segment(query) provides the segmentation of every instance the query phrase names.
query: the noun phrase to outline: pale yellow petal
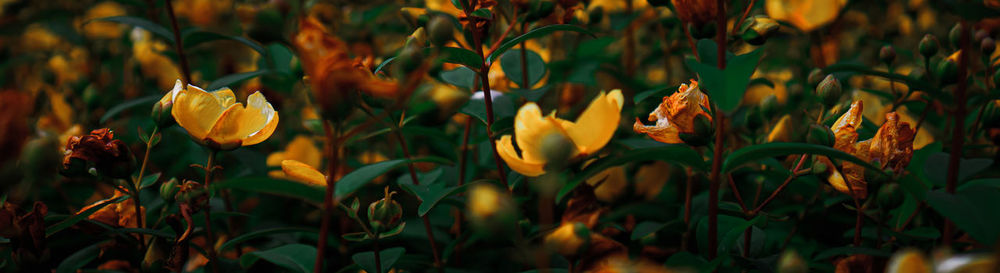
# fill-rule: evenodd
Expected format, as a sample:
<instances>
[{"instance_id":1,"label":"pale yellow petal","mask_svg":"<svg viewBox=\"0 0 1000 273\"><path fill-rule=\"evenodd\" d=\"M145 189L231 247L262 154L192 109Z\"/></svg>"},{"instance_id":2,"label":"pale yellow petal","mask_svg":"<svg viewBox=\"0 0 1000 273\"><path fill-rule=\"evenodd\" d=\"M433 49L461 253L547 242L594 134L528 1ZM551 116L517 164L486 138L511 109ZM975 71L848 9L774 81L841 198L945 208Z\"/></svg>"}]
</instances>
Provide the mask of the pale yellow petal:
<instances>
[{"instance_id":1,"label":"pale yellow petal","mask_svg":"<svg viewBox=\"0 0 1000 273\"><path fill-rule=\"evenodd\" d=\"M287 176L293 180L313 185L326 186L326 178L322 173L308 165L298 161L292 160L285 160L281 162L282 169Z\"/></svg>"},{"instance_id":2,"label":"pale yellow petal","mask_svg":"<svg viewBox=\"0 0 1000 273\"><path fill-rule=\"evenodd\" d=\"M186 130L195 139L204 139L219 119L226 108L219 104L216 97L202 90L190 88L179 92L174 101L174 105L172 109L172 114L178 124Z\"/></svg>"},{"instance_id":3,"label":"pale yellow petal","mask_svg":"<svg viewBox=\"0 0 1000 273\"><path fill-rule=\"evenodd\" d=\"M514 130L517 144L520 149L523 160L532 164L544 164L545 160L541 153L541 140L543 136L560 129L556 125L542 116L541 110L535 103L529 102L520 108L515 118Z\"/></svg>"},{"instance_id":4,"label":"pale yellow petal","mask_svg":"<svg viewBox=\"0 0 1000 273\"><path fill-rule=\"evenodd\" d=\"M243 146L253 145L262 142L271 136L275 130L279 120L278 112L274 111L269 116L268 121L264 128L258 131L251 134L243 140Z\"/></svg>"},{"instance_id":5,"label":"pale yellow petal","mask_svg":"<svg viewBox=\"0 0 1000 273\"><path fill-rule=\"evenodd\" d=\"M498 152L500 156L507 164L511 169L525 176L534 177L544 174L544 162L528 161L518 156L513 146L511 135L504 135L496 143Z\"/></svg>"},{"instance_id":6,"label":"pale yellow petal","mask_svg":"<svg viewBox=\"0 0 1000 273\"><path fill-rule=\"evenodd\" d=\"M269 104L260 92L255 92L247 98L246 110L240 120L243 125L238 133L241 138L248 137L264 128L274 116L274 110L270 103Z\"/></svg>"},{"instance_id":7,"label":"pale yellow petal","mask_svg":"<svg viewBox=\"0 0 1000 273\"><path fill-rule=\"evenodd\" d=\"M607 94L602 93L595 98L588 107L571 126L565 129L569 136L577 146L577 150L582 154L590 154L599 150L609 142L618 127L621 115L620 114L624 101L623 97L620 90L615 90Z\"/></svg>"}]
</instances>

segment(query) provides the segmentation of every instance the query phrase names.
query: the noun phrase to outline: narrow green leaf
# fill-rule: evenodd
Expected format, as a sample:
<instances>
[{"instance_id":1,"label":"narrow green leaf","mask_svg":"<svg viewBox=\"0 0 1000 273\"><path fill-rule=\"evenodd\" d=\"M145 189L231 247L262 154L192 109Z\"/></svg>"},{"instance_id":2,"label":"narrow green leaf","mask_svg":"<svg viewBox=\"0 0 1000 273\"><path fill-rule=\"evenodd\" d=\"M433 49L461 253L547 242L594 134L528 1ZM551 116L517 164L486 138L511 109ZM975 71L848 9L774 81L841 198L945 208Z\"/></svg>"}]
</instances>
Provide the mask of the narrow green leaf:
<instances>
[{"instance_id":1,"label":"narrow green leaf","mask_svg":"<svg viewBox=\"0 0 1000 273\"><path fill-rule=\"evenodd\" d=\"M685 145L666 145L661 147L637 149L626 151L623 155L603 158L596 161L580 172L575 176L558 192L556 200L558 203L577 186L591 176L606 169L632 162L637 162L649 160L658 160L692 167L697 170L702 171L706 171L708 166L705 162L701 160L701 156L689 146Z\"/></svg>"},{"instance_id":2,"label":"narrow green leaf","mask_svg":"<svg viewBox=\"0 0 1000 273\"><path fill-rule=\"evenodd\" d=\"M112 199L106 201L90 208L84 211L71 216L61 221L46 228L46 237L49 237L58 232L72 226L78 222L86 218L99 210L104 207L108 205L118 203L125 200L130 196L119 196L119 197Z\"/></svg>"},{"instance_id":3,"label":"narrow green leaf","mask_svg":"<svg viewBox=\"0 0 1000 273\"><path fill-rule=\"evenodd\" d=\"M444 188L431 189L418 196L422 201L418 208L418 215L422 217L428 213L432 209L443 199L458 193L464 192L472 185L482 183L488 183L483 180L479 180L459 186ZM440 183L435 185L441 185Z\"/></svg>"},{"instance_id":4,"label":"narrow green leaf","mask_svg":"<svg viewBox=\"0 0 1000 273\"><path fill-rule=\"evenodd\" d=\"M496 121L508 117L513 117L516 110L513 100L510 95L496 95L499 93L494 91L492 98L493 113ZM485 98L478 95L483 93L476 93L477 95L468 100L464 106L460 110L460 112L478 118L483 124L487 124L487 112L485 104Z\"/></svg>"},{"instance_id":5,"label":"narrow green leaf","mask_svg":"<svg viewBox=\"0 0 1000 273\"><path fill-rule=\"evenodd\" d=\"M836 159L849 161L877 172L882 172L880 168L872 165L868 162L849 154L830 147L819 145L803 143L767 143L744 147L732 153L723 161L722 173L726 173L744 164L765 158L785 155L798 154L806 154L821 155Z\"/></svg>"},{"instance_id":6,"label":"narrow green leaf","mask_svg":"<svg viewBox=\"0 0 1000 273\"><path fill-rule=\"evenodd\" d=\"M593 37L597 37L593 33L579 26L566 24L557 24L555 25L550 25L537 28L519 36L504 42L493 52L487 57L487 62L491 63L501 56L507 51L517 45L522 41L530 39L542 37L556 31L571 31L586 34Z\"/></svg>"},{"instance_id":7,"label":"narrow green leaf","mask_svg":"<svg viewBox=\"0 0 1000 273\"><path fill-rule=\"evenodd\" d=\"M379 251L380 255L381 266L382 272L377 273L384 273L388 271L405 252L405 248L400 247L396 247ZM351 259L367 272L376 272L375 255L376 254L372 251L354 254Z\"/></svg>"},{"instance_id":8,"label":"narrow green leaf","mask_svg":"<svg viewBox=\"0 0 1000 273\"><path fill-rule=\"evenodd\" d=\"M474 68L479 69L482 65L482 60L477 53L467 49L452 47L440 47L440 57L444 62L449 63L460 64L470 68ZM428 52L433 49L427 48Z\"/></svg>"},{"instance_id":9,"label":"narrow green leaf","mask_svg":"<svg viewBox=\"0 0 1000 273\"><path fill-rule=\"evenodd\" d=\"M100 245L104 244L104 241L96 244L83 248L67 257L59 264L55 271L57 273L71 273L75 272L96 258L100 253Z\"/></svg>"},{"instance_id":10,"label":"narrow green leaf","mask_svg":"<svg viewBox=\"0 0 1000 273\"><path fill-rule=\"evenodd\" d=\"M321 187L308 185L298 182L288 180L265 177L243 177L210 184L213 190L228 189L232 189L263 193L300 199L314 203L319 204L324 201L325 189Z\"/></svg>"},{"instance_id":11,"label":"narrow green leaf","mask_svg":"<svg viewBox=\"0 0 1000 273\"><path fill-rule=\"evenodd\" d=\"M105 21L126 24L145 29L163 38L172 43L175 41L172 31L158 24L143 18L131 16L115 16L111 17L107 17L94 19L87 23L97 20L100 21Z\"/></svg>"},{"instance_id":12,"label":"narrow green leaf","mask_svg":"<svg viewBox=\"0 0 1000 273\"><path fill-rule=\"evenodd\" d=\"M254 239L261 237L268 236L276 234L291 233L304 232L314 233L318 232L314 229L299 227L279 227L277 228L273 228L253 231L239 236L229 240L220 246L218 251L224 251L241 243Z\"/></svg>"},{"instance_id":13,"label":"narrow green leaf","mask_svg":"<svg viewBox=\"0 0 1000 273\"><path fill-rule=\"evenodd\" d=\"M719 253L727 253L728 249L735 247L737 241L744 233L744 231L766 218L764 215L758 215L750 220L737 225L728 231L726 233L723 238L719 247L720 248ZM749 247L748 245L743 247Z\"/></svg>"},{"instance_id":14,"label":"narrow green leaf","mask_svg":"<svg viewBox=\"0 0 1000 273\"><path fill-rule=\"evenodd\" d=\"M236 36L226 35L209 31L198 30L185 34L183 38L184 48L190 48L203 43L220 40L232 40L243 44L258 52L262 56L266 56L267 52L263 46L256 42L241 36Z\"/></svg>"},{"instance_id":15,"label":"narrow green leaf","mask_svg":"<svg viewBox=\"0 0 1000 273\"><path fill-rule=\"evenodd\" d=\"M233 74L227 75L217 79L210 84L205 90L215 90L226 87L230 86L235 83L250 79L256 77L266 74L270 72L270 70L264 69L260 70Z\"/></svg>"},{"instance_id":16,"label":"narrow green leaf","mask_svg":"<svg viewBox=\"0 0 1000 273\"><path fill-rule=\"evenodd\" d=\"M143 105L150 104L160 99L163 95L151 95L135 99L116 105L112 107L100 118L99 122L104 124L104 122L125 110L138 106Z\"/></svg>"},{"instance_id":17,"label":"narrow green leaf","mask_svg":"<svg viewBox=\"0 0 1000 273\"><path fill-rule=\"evenodd\" d=\"M240 258L240 265L246 269L260 259L263 259L274 264L295 272L308 273L314 271L314 262L317 250L312 246L301 244L289 244L267 250L250 252Z\"/></svg>"},{"instance_id":18,"label":"narrow green leaf","mask_svg":"<svg viewBox=\"0 0 1000 273\"><path fill-rule=\"evenodd\" d=\"M433 162L443 164L448 164L449 160L439 157L426 157L410 160L402 159L388 160L364 166L357 169L341 178L335 185L335 195L337 200L342 199L352 194L370 181L381 175L405 164L408 162Z\"/></svg>"},{"instance_id":19,"label":"narrow green leaf","mask_svg":"<svg viewBox=\"0 0 1000 273\"><path fill-rule=\"evenodd\" d=\"M157 173L143 177L139 187L140 190L146 188L155 184L161 175L161 173Z\"/></svg>"},{"instance_id":20,"label":"narrow green leaf","mask_svg":"<svg viewBox=\"0 0 1000 273\"><path fill-rule=\"evenodd\" d=\"M968 233L972 238L981 243L986 244L995 243L1000 236L1000 229L996 229L1000 224L1000 218L995 217L995 209L1000 207L1000 199L996 198L1000 195L1000 188L983 185L968 187L958 191L954 194L950 194L941 189L929 192L927 196L927 203L936 211L953 222L960 229Z\"/></svg>"}]
</instances>

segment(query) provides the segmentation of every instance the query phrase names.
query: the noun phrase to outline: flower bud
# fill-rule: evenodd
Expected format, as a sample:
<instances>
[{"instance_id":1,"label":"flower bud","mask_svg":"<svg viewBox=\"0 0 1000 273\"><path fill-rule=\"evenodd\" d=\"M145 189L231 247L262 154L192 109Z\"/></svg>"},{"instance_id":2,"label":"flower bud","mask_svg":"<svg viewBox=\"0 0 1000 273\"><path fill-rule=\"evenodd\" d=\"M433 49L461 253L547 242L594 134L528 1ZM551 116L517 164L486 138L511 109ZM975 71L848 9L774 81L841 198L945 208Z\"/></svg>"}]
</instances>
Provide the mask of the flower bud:
<instances>
[{"instance_id":1,"label":"flower bud","mask_svg":"<svg viewBox=\"0 0 1000 273\"><path fill-rule=\"evenodd\" d=\"M424 60L424 56L422 51L419 46L411 46L413 45L404 47L397 57L397 60L399 64L397 72L401 75L407 75L411 72L416 70L423 64Z\"/></svg>"},{"instance_id":2,"label":"flower bud","mask_svg":"<svg viewBox=\"0 0 1000 273\"><path fill-rule=\"evenodd\" d=\"M973 35L973 38L975 42L980 42L986 38L990 37L989 36L989 32L983 29L978 29L980 30L975 31Z\"/></svg>"},{"instance_id":3,"label":"flower bud","mask_svg":"<svg viewBox=\"0 0 1000 273\"><path fill-rule=\"evenodd\" d=\"M539 0L537 4L532 6L529 10L526 16L526 22L532 22L537 21L547 17L554 11L556 6L554 2L550 0Z\"/></svg>"},{"instance_id":4,"label":"flower bud","mask_svg":"<svg viewBox=\"0 0 1000 273\"><path fill-rule=\"evenodd\" d=\"M815 124L809 126L809 131L807 135L807 143L832 147L834 143L835 138L834 134L831 129L825 126Z\"/></svg>"},{"instance_id":5,"label":"flower bud","mask_svg":"<svg viewBox=\"0 0 1000 273\"><path fill-rule=\"evenodd\" d=\"M814 68L809 74L807 78L807 82L810 87L810 88L815 89L824 78L826 76L822 71L822 70L818 68Z\"/></svg>"},{"instance_id":6,"label":"flower bud","mask_svg":"<svg viewBox=\"0 0 1000 273\"><path fill-rule=\"evenodd\" d=\"M938 50L938 45L935 37L930 34L926 34L920 41L918 45L918 49L921 54L926 58L928 58L936 54Z\"/></svg>"},{"instance_id":7,"label":"flower bud","mask_svg":"<svg viewBox=\"0 0 1000 273\"><path fill-rule=\"evenodd\" d=\"M877 194L876 199L881 207L887 209L893 208L902 202L904 198L904 193L900 187L898 183L888 183L881 186Z\"/></svg>"},{"instance_id":8,"label":"flower bud","mask_svg":"<svg viewBox=\"0 0 1000 273\"><path fill-rule=\"evenodd\" d=\"M425 47L427 44L427 39L428 39L426 31L423 27L418 27L415 31L408 36L406 41L405 46L416 45L414 46Z\"/></svg>"},{"instance_id":9,"label":"flower bud","mask_svg":"<svg viewBox=\"0 0 1000 273\"><path fill-rule=\"evenodd\" d=\"M892 63L896 57L896 52L892 45L885 45L880 49L879 54L879 60L888 65Z\"/></svg>"},{"instance_id":10,"label":"flower bud","mask_svg":"<svg viewBox=\"0 0 1000 273\"><path fill-rule=\"evenodd\" d=\"M774 94L770 94L760 100L759 106L761 111L765 118L769 119L775 115L778 111L779 105L777 98Z\"/></svg>"},{"instance_id":11,"label":"flower bud","mask_svg":"<svg viewBox=\"0 0 1000 273\"><path fill-rule=\"evenodd\" d=\"M544 237L544 243L546 247L564 256L573 256L580 253L588 244L590 239L589 230L583 223L577 222L569 222L559 225L561 226Z\"/></svg>"},{"instance_id":12,"label":"flower bud","mask_svg":"<svg viewBox=\"0 0 1000 273\"><path fill-rule=\"evenodd\" d=\"M429 31L429 37L433 46L441 47L454 38L454 26L451 20L442 15L439 15L430 20L427 24L427 28Z\"/></svg>"},{"instance_id":13,"label":"flower bud","mask_svg":"<svg viewBox=\"0 0 1000 273\"><path fill-rule=\"evenodd\" d=\"M175 122L174 118L171 114L172 104L165 105L158 103L154 104L150 115L155 124L160 128L164 128L174 124Z\"/></svg>"},{"instance_id":14,"label":"flower bud","mask_svg":"<svg viewBox=\"0 0 1000 273\"><path fill-rule=\"evenodd\" d=\"M572 141L568 137L561 133L551 133L546 135L545 135L540 139L541 153L547 163L544 169L551 170L561 170L573 154L576 148Z\"/></svg>"},{"instance_id":15,"label":"flower bud","mask_svg":"<svg viewBox=\"0 0 1000 273\"><path fill-rule=\"evenodd\" d=\"M781 256L778 263L777 273L809 273L809 268L807 263L796 251L788 249L784 251Z\"/></svg>"},{"instance_id":16,"label":"flower bud","mask_svg":"<svg viewBox=\"0 0 1000 273\"><path fill-rule=\"evenodd\" d=\"M176 196L180 189L179 181L175 178L174 178L162 183L159 190L160 197L167 202L173 202Z\"/></svg>"},{"instance_id":17,"label":"flower bud","mask_svg":"<svg viewBox=\"0 0 1000 273\"><path fill-rule=\"evenodd\" d=\"M940 79L942 85L947 85L957 83L958 71L957 63L950 58L943 60L939 63L935 72L938 79Z\"/></svg>"},{"instance_id":18,"label":"flower bud","mask_svg":"<svg viewBox=\"0 0 1000 273\"><path fill-rule=\"evenodd\" d=\"M402 208L400 204L391 198L396 193L389 191L388 186L385 189L385 197L382 199L371 204L368 209L368 215L369 223L373 231L377 234L396 228L400 223L402 212Z\"/></svg>"},{"instance_id":19,"label":"flower bud","mask_svg":"<svg viewBox=\"0 0 1000 273\"><path fill-rule=\"evenodd\" d=\"M981 51L987 56L992 55L996 48L996 44L994 40L991 38L987 37L982 40L980 46Z\"/></svg>"},{"instance_id":20,"label":"flower bud","mask_svg":"<svg viewBox=\"0 0 1000 273\"><path fill-rule=\"evenodd\" d=\"M743 40L752 45L761 45L772 35L776 33L780 26L776 21L764 15L756 15L750 20L746 21L742 27L743 33L741 37Z\"/></svg>"},{"instance_id":21,"label":"flower bud","mask_svg":"<svg viewBox=\"0 0 1000 273\"><path fill-rule=\"evenodd\" d=\"M495 185L486 183L476 183L468 192L468 196L466 204L466 211L470 224L478 231L490 234L501 233L505 233L511 228L516 220L516 216L512 200L508 194Z\"/></svg>"},{"instance_id":22,"label":"flower bud","mask_svg":"<svg viewBox=\"0 0 1000 273\"><path fill-rule=\"evenodd\" d=\"M949 30L948 38L952 48L958 49L960 47L959 42L959 41L961 37L961 25L960 23L956 23L950 31Z\"/></svg>"},{"instance_id":23,"label":"flower bud","mask_svg":"<svg viewBox=\"0 0 1000 273\"><path fill-rule=\"evenodd\" d=\"M696 115L693 120L693 126L694 128L693 133L680 133L679 135L682 140L685 143L692 146L703 146L708 144L713 138L714 132L714 128L709 118L704 115Z\"/></svg>"},{"instance_id":24,"label":"flower bud","mask_svg":"<svg viewBox=\"0 0 1000 273\"><path fill-rule=\"evenodd\" d=\"M829 166L822 161L818 160L815 156L812 165L810 169L811 169L812 174L820 175L826 173L830 166Z\"/></svg>"},{"instance_id":25,"label":"flower bud","mask_svg":"<svg viewBox=\"0 0 1000 273\"><path fill-rule=\"evenodd\" d=\"M828 106L832 106L836 104L840 99L842 95L842 88L840 83L838 79L831 74L826 77L816 88L817 93L823 103Z\"/></svg>"}]
</instances>

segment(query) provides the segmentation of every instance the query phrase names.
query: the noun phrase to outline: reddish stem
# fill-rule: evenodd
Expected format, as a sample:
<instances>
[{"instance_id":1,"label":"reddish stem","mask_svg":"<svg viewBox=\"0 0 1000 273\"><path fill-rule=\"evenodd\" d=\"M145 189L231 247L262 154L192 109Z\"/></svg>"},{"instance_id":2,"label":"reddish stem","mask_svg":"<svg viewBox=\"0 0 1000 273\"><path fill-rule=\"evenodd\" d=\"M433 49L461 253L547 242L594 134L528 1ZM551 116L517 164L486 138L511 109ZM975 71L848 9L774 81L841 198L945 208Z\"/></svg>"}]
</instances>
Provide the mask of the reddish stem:
<instances>
[{"instance_id":1,"label":"reddish stem","mask_svg":"<svg viewBox=\"0 0 1000 273\"><path fill-rule=\"evenodd\" d=\"M960 40L961 50L959 54L958 69L958 84L954 92L955 96L956 108L953 116L954 120L953 133L951 141L951 148L948 165L948 176L946 180L946 190L950 195L955 193L958 181L958 172L963 151L962 151L964 139L964 128L966 112L966 99L968 60L967 52L970 52L969 30L966 22L964 20L960 22L961 32ZM944 245L950 248L952 241L952 232L954 228L954 224L946 218L942 236Z\"/></svg>"},{"instance_id":2,"label":"reddish stem","mask_svg":"<svg viewBox=\"0 0 1000 273\"><path fill-rule=\"evenodd\" d=\"M327 183L326 187L321 225L319 236L316 248L317 253L314 265L314 272L317 273L323 272L323 264L325 257L325 251L327 243L329 230L331 222L331 216L333 209L333 197L335 185L335 179L337 172L337 168L339 157L339 139L334 136L334 131L329 122L324 122L324 128L327 144L327 154L328 158L327 171Z\"/></svg>"},{"instance_id":3,"label":"reddish stem","mask_svg":"<svg viewBox=\"0 0 1000 273\"><path fill-rule=\"evenodd\" d=\"M718 226L718 194L720 186L720 173L721 169L723 144L725 129L725 115L722 110L716 107L714 114L715 118L713 119L716 124L716 134L713 155L712 169L711 171L709 188L708 227L708 256L709 260L715 259L717 252L718 240L717 236ZM726 65L726 33L725 28L726 24L725 5L725 1L721 0L717 0L716 32L717 34L717 65L720 70L724 70Z\"/></svg>"}]
</instances>

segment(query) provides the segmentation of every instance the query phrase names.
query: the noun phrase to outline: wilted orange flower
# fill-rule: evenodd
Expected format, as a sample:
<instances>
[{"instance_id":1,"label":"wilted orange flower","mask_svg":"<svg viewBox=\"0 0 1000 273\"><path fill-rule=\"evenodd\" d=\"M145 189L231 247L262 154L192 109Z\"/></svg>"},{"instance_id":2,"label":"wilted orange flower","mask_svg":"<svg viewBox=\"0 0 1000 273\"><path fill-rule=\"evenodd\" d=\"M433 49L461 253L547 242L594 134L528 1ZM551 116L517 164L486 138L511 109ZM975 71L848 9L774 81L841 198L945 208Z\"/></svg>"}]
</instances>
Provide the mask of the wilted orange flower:
<instances>
[{"instance_id":1,"label":"wilted orange flower","mask_svg":"<svg viewBox=\"0 0 1000 273\"><path fill-rule=\"evenodd\" d=\"M637 118L633 126L634 131L638 133L645 133L655 140L665 143L684 143L680 138L680 133L693 133L695 128L694 121L696 116L702 115L711 121L711 116L704 110L710 108L709 101L706 94L700 91L697 81L691 79L691 84L681 84L678 91L669 96L664 97L660 105L654 111L649 114L648 121L656 121L656 125L646 126Z\"/></svg>"},{"instance_id":2,"label":"wilted orange flower","mask_svg":"<svg viewBox=\"0 0 1000 273\"><path fill-rule=\"evenodd\" d=\"M842 115L831 127L835 137L834 148L841 151L854 155L862 159L866 159L867 149L867 145L855 146L858 136L857 129L860 128L863 118L862 114L863 109L863 105L862 101L855 101L849 110ZM824 163L828 165L830 174L828 181L835 189L841 192L846 193L858 198L864 198L867 194L867 184L863 178L864 171L863 167L857 165L849 162L844 162L843 169L844 173L842 176L827 158L823 157ZM859 148L866 150L863 152L858 152Z\"/></svg>"},{"instance_id":3,"label":"wilted orange flower","mask_svg":"<svg viewBox=\"0 0 1000 273\"><path fill-rule=\"evenodd\" d=\"M716 1L694 0L671 0L672 4L674 5L677 16L679 18L684 22L690 22L699 25L715 20L717 9Z\"/></svg>"},{"instance_id":4,"label":"wilted orange flower","mask_svg":"<svg viewBox=\"0 0 1000 273\"><path fill-rule=\"evenodd\" d=\"M65 171L71 174L78 174L87 171L91 165L101 173L116 178L125 178L132 173L135 166L135 159L128 147L123 141L114 138L113 132L107 128L93 130L90 134L82 136L74 136L70 137L66 145L66 154L63 160L63 167Z\"/></svg>"},{"instance_id":5,"label":"wilted orange flower","mask_svg":"<svg viewBox=\"0 0 1000 273\"><path fill-rule=\"evenodd\" d=\"M851 108L844 115L839 118L831 128L835 136L834 148L851 154L863 160L877 162L876 166L885 169L889 169L897 172L902 170L908 165L913 153L913 140L916 134L910 127L909 123L900 121L898 113L892 112L886 114L886 120L872 139L856 142L858 137L857 130L861 125L863 105L860 100L853 103ZM852 196L863 199L867 194L867 182L865 178L865 167L849 162L842 162L843 177L839 174L828 159L820 158L830 168L828 182L840 192L847 193L853 192Z\"/></svg>"},{"instance_id":6,"label":"wilted orange flower","mask_svg":"<svg viewBox=\"0 0 1000 273\"><path fill-rule=\"evenodd\" d=\"M896 171L900 171L908 165L913 153L913 141L916 133L911 129L909 123L901 121L898 114L894 112L886 113L886 120L871 141L868 151L869 160L879 162L881 168Z\"/></svg>"},{"instance_id":7,"label":"wilted orange flower","mask_svg":"<svg viewBox=\"0 0 1000 273\"><path fill-rule=\"evenodd\" d=\"M134 199L128 198L121 202L109 204L99 209L86 218L103 223L115 227L139 227L135 211ZM118 198L127 195L124 191L117 190L111 198L101 200L85 207L80 209L77 213L81 213L94 207L103 205L113 201ZM145 214L145 208L141 207L141 213Z\"/></svg>"},{"instance_id":8,"label":"wilted orange flower","mask_svg":"<svg viewBox=\"0 0 1000 273\"><path fill-rule=\"evenodd\" d=\"M397 95L398 86L396 82L384 80L375 77L370 71L360 68L349 56L347 45L341 40L327 33L325 27L313 17L306 17L300 20L299 30L293 41L311 86L313 95L316 100L325 111L335 110L337 106L348 102L351 92L357 89L379 97L393 97Z\"/></svg>"}]
</instances>

